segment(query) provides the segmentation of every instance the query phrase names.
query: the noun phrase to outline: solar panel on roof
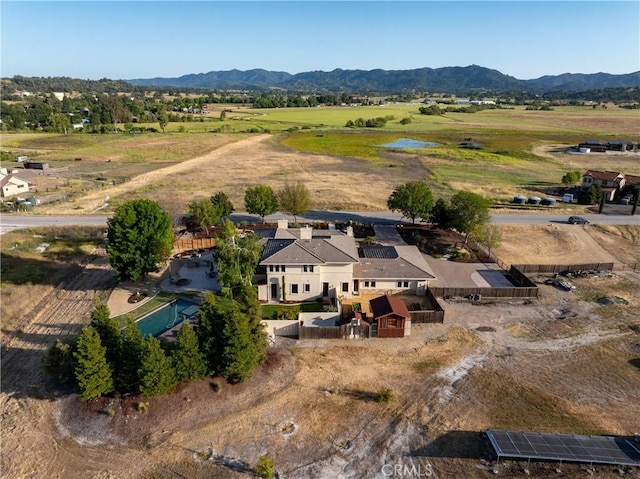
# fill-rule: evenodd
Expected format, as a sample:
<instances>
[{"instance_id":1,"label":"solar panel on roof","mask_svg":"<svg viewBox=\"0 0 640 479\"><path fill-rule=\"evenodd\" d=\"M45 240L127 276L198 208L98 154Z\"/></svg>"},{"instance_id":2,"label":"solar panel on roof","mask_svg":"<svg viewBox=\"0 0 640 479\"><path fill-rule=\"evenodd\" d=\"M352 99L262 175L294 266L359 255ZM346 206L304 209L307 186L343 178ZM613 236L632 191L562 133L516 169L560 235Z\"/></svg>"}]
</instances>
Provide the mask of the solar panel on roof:
<instances>
[{"instance_id":1,"label":"solar panel on roof","mask_svg":"<svg viewBox=\"0 0 640 479\"><path fill-rule=\"evenodd\" d=\"M486 433L498 457L504 456L514 458L567 461L572 462L580 462L640 466L640 444L635 444L628 439L620 437L546 434L516 431L487 430Z\"/></svg>"}]
</instances>

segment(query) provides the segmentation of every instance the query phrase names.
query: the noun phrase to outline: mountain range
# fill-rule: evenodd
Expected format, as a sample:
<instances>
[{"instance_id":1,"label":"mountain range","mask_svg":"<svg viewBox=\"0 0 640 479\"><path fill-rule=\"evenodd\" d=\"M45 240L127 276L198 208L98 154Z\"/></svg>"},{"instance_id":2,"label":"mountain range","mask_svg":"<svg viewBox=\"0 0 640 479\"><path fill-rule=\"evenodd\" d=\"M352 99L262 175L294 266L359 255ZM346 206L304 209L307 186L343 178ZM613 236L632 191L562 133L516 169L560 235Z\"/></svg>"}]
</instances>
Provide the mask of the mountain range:
<instances>
[{"instance_id":1,"label":"mountain range","mask_svg":"<svg viewBox=\"0 0 640 479\"><path fill-rule=\"evenodd\" d=\"M492 69L475 65L464 67L425 68L406 70L352 70L336 69L330 72L316 71L291 74L286 72L257 69L242 71L236 69L228 71L211 71L207 73L189 74L176 78L168 78L130 79L125 81L133 85L140 86L170 87L224 90L251 90L255 91L279 89L290 91L327 91L336 92L345 91L363 93L398 93L415 91L426 92L444 92L455 93L475 91L524 91L537 92L560 91L579 91L612 88L640 88L640 71L627 74L610 74L606 73L549 75L529 80L521 80Z\"/></svg>"}]
</instances>

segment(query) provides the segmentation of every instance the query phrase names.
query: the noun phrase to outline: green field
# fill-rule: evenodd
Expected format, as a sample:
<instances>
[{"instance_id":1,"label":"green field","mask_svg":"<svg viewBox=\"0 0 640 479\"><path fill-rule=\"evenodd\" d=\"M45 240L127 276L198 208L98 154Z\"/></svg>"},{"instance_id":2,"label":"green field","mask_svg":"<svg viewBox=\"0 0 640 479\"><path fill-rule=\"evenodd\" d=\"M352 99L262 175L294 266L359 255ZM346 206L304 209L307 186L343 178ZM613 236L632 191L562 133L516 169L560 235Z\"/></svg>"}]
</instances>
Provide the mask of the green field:
<instances>
[{"instance_id":1,"label":"green field","mask_svg":"<svg viewBox=\"0 0 640 479\"><path fill-rule=\"evenodd\" d=\"M228 191L240 205L243 188L262 181L278 186L285 181L304 181L324 197L317 207L358 209L385 208L384 200L395 184L413 179L429 179L438 195L448 196L461 189L476 191L499 201L507 201L515 194L545 195L560 184L560 179L566 171L592 169L615 170L640 176L640 162L637 156L614 156L604 159L599 155L565 155L563 150L588 138L604 140L621 139L637 142L640 111L616 108L558 107L552 111L528 111L521 107L480 111L476 113L450 113L440 116L420 115L419 104L390 104L382 106L262 109L231 108L222 122L214 111L202 120L169 123L166 133L69 134L23 133L1 135L2 148L16 155L27 155L61 169L66 184L46 185L47 191L80 191L117 184L144 173L204 155L224 145L257 133L273 133L273 150L254 155L243 172L237 169L238 159L230 158L212 169L147 184L134 190L136 194L154 199L162 196L178 198L177 210L191 197L210 195L214 188ZM439 146L415 149L393 149L380 146L400 138L438 142ZM359 186L378 187L378 192L371 191L354 197L334 180L346 176ZM345 128L346 121L383 117L388 120L384 128ZM261 155L277 157L279 152L299 155L295 161L276 165L273 160L261 162ZM480 149L461 148L462 142L470 138ZM336 193L329 199L324 178L328 178ZM158 124L136 124L140 127L160 129ZM412 119L408 124L400 124L402 119ZM315 161L321 154L325 163Z\"/></svg>"}]
</instances>

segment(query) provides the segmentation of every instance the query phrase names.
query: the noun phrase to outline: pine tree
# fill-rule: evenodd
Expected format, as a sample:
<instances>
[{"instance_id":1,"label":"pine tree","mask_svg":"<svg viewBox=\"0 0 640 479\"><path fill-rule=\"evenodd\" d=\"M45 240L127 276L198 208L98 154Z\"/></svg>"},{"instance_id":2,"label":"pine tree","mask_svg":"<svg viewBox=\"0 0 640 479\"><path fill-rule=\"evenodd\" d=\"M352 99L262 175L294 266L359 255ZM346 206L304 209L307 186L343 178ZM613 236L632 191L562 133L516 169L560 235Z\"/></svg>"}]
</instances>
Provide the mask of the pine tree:
<instances>
[{"instance_id":1,"label":"pine tree","mask_svg":"<svg viewBox=\"0 0 640 479\"><path fill-rule=\"evenodd\" d=\"M49 350L47 354L41 362L46 373L56 377L59 383L64 384L75 379L75 362L74 353L76 350L76 339L69 341L64 341L56 340Z\"/></svg>"},{"instance_id":2,"label":"pine tree","mask_svg":"<svg viewBox=\"0 0 640 479\"><path fill-rule=\"evenodd\" d=\"M118 359L120 354L121 336L121 331L118 322L114 319L110 318L110 311L106 304L99 299L95 299L95 309L91 314L91 325L98 333L100 337L102 345L106 347L106 358L114 372L118 366Z\"/></svg>"},{"instance_id":3,"label":"pine tree","mask_svg":"<svg viewBox=\"0 0 640 479\"><path fill-rule=\"evenodd\" d=\"M175 385L175 372L169 359L162 348L160 341L152 336L148 336L145 341L142 356L140 368L138 372L139 381L139 391L146 396L154 396L168 393Z\"/></svg>"},{"instance_id":4,"label":"pine tree","mask_svg":"<svg viewBox=\"0 0 640 479\"><path fill-rule=\"evenodd\" d=\"M114 384L111 370L107 362L105 354L107 349L101 344L99 335L95 329L90 327L84 327L77 340L77 349L74 355L76 360L75 373L82 400L89 400L110 392L114 390Z\"/></svg>"},{"instance_id":5,"label":"pine tree","mask_svg":"<svg viewBox=\"0 0 640 479\"><path fill-rule=\"evenodd\" d=\"M252 340L247 316L242 312L238 303L227 297L223 297L207 294L203 300L199 316L197 335L201 349L205 355L210 370L223 376L234 382L242 382L248 377L259 361L258 353L255 345Z\"/></svg>"},{"instance_id":6,"label":"pine tree","mask_svg":"<svg viewBox=\"0 0 640 479\"><path fill-rule=\"evenodd\" d=\"M239 291L236 298L241 310L246 316L252 341L256 349L257 359L258 364L262 363L267 359L268 340L264 325L262 322L263 317L261 305L257 298L257 293L253 286L244 285Z\"/></svg>"},{"instance_id":7,"label":"pine tree","mask_svg":"<svg viewBox=\"0 0 640 479\"><path fill-rule=\"evenodd\" d=\"M116 379L117 389L137 393L139 389L140 382L139 371L141 367L143 353L145 344L145 340L143 335L137 327L133 319L128 318L127 324L122 332L121 345L120 352L118 356L118 365Z\"/></svg>"},{"instance_id":8,"label":"pine tree","mask_svg":"<svg viewBox=\"0 0 640 479\"><path fill-rule=\"evenodd\" d=\"M176 381L180 383L201 378L205 376L207 371L207 364L204 356L201 352L198 346L198 340L195 333L187 321L184 321L179 331L177 337L177 342L176 347L172 353L171 357L176 376Z\"/></svg>"}]
</instances>

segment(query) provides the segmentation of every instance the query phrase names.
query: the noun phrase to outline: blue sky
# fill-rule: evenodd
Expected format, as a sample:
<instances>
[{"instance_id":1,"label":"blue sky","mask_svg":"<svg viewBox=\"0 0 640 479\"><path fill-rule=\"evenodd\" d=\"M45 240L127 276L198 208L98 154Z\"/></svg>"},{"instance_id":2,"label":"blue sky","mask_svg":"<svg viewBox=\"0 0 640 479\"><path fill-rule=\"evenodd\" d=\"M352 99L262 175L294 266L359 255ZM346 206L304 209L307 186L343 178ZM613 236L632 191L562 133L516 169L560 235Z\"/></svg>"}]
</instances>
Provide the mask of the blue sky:
<instances>
[{"instance_id":1,"label":"blue sky","mask_svg":"<svg viewBox=\"0 0 640 479\"><path fill-rule=\"evenodd\" d=\"M180 76L185 74L236 69L247 70L255 68L293 73L318 70L330 71L336 68L369 70L377 68L391 70L452 66L481 65L521 79L566 73L628 73L640 70L640 4L637 0L620 2L600 1L569 2L517 1L484 2L424 1L259 1L208 1L186 2L154 1L50 1L38 2L1 0L1 76L65 76L88 79L124 79Z\"/></svg>"}]
</instances>

